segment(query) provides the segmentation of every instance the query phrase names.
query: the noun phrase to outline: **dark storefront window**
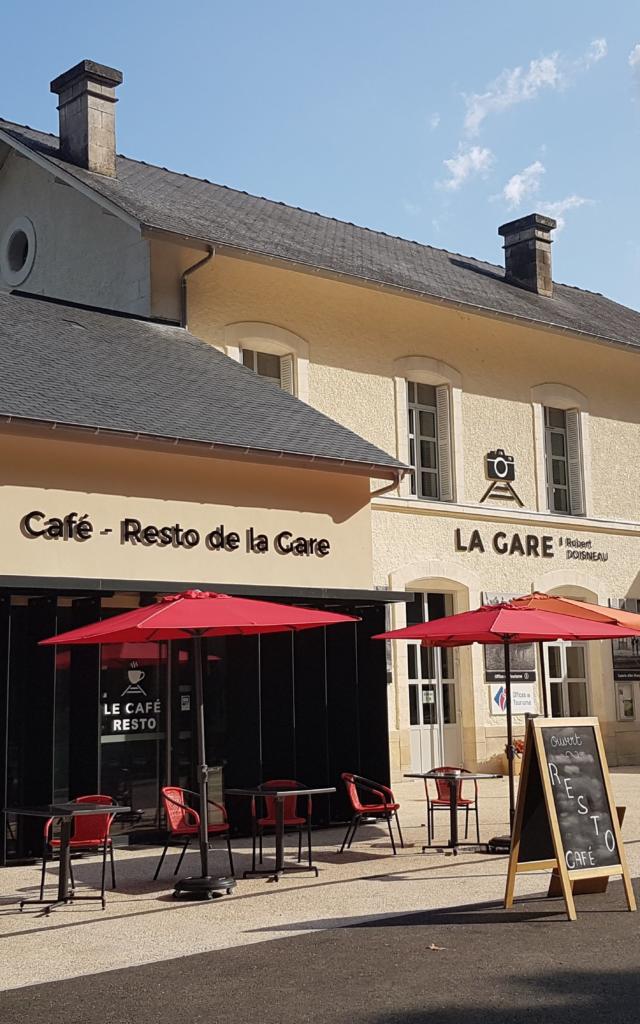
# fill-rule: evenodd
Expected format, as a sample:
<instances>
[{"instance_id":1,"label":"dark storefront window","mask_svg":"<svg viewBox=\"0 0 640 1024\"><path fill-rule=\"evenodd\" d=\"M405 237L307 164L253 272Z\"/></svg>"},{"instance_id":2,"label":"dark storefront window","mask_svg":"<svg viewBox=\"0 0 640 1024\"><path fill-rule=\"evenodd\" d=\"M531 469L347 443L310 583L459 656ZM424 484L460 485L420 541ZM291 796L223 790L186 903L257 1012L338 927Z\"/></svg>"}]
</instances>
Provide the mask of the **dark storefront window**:
<instances>
[{"instance_id":1,"label":"dark storefront window","mask_svg":"<svg viewBox=\"0 0 640 1024\"><path fill-rule=\"evenodd\" d=\"M130 819L119 819L115 831L151 840L163 826L159 804L160 787L167 783L197 790L192 648L188 640L169 644L89 646L61 649L38 647L38 640L135 606L137 595L125 595L125 601L101 603L98 595L11 597L0 598L0 722L3 727L0 749L0 778L8 805L31 805L102 792L134 808ZM295 778L311 785L337 785L337 796L314 803L315 822L342 819L348 812L339 773L350 770L388 781L387 688L385 647L369 638L385 628L384 606L349 607L333 603L330 608L361 616L362 621L336 627L261 637L233 637L206 641L205 722L211 798L220 801L223 787L249 785L271 778ZM22 817L7 821L1 833L0 860L41 854L42 821ZM245 832L249 826L247 801L238 801L229 808L234 829Z\"/></svg>"}]
</instances>

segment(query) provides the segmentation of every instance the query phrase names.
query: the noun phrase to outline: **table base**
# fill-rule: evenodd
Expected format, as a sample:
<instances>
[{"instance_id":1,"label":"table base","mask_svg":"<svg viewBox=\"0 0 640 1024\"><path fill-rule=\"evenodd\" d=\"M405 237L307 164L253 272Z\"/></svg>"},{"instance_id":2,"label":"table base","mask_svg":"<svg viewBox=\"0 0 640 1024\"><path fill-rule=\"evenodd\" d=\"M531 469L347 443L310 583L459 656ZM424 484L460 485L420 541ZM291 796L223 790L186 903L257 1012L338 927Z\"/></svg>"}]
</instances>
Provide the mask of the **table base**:
<instances>
[{"instance_id":1,"label":"table base","mask_svg":"<svg viewBox=\"0 0 640 1024\"><path fill-rule=\"evenodd\" d=\"M101 902L103 910L106 908L106 901L102 896L76 895L72 893L63 898L58 898L49 900L31 899L24 899L20 901L19 906L20 912L27 905L44 906L44 914L48 915L51 910L61 906L65 906L78 901L88 901Z\"/></svg>"},{"instance_id":2,"label":"table base","mask_svg":"<svg viewBox=\"0 0 640 1024\"><path fill-rule=\"evenodd\" d=\"M212 876L201 876L199 877L189 877L178 880L175 884L173 895L176 900L182 896L196 900L212 900L214 893L223 893L230 894L236 884L236 879L231 876L216 877Z\"/></svg>"},{"instance_id":3,"label":"table base","mask_svg":"<svg viewBox=\"0 0 640 1024\"><path fill-rule=\"evenodd\" d=\"M457 855L459 851L468 852L475 852L486 853L490 852L488 843L473 843L459 842L453 847L450 842L438 844L436 843L426 844L422 846L422 852L429 850L438 850Z\"/></svg>"},{"instance_id":4,"label":"table base","mask_svg":"<svg viewBox=\"0 0 640 1024\"><path fill-rule=\"evenodd\" d=\"M270 869L250 869L243 872L243 879L251 877L269 877L278 882L282 874L296 873L313 872L317 878L319 875L318 868L314 866L302 865L284 865L280 868L274 867Z\"/></svg>"}]
</instances>

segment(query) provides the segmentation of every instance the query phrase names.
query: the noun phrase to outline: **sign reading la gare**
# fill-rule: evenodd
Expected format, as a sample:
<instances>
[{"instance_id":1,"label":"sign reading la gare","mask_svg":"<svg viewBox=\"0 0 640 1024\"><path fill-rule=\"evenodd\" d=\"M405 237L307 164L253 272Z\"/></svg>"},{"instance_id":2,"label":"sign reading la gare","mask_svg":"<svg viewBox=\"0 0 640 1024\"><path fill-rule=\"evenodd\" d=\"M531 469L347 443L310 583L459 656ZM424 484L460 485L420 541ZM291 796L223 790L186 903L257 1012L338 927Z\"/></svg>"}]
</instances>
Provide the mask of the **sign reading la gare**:
<instances>
[{"instance_id":1,"label":"sign reading la gare","mask_svg":"<svg viewBox=\"0 0 640 1024\"><path fill-rule=\"evenodd\" d=\"M592 540L565 536L555 538L551 535L539 535L531 533L522 534L518 532L508 533L502 530L495 531L488 537L483 537L480 530L476 528L465 533L460 527L454 530L454 547L457 552L477 552L483 555L488 549L498 555L519 556L538 558L553 558L563 550L566 559L574 559L607 562L608 552L595 549Z\"/></svg>"}]
</instances>

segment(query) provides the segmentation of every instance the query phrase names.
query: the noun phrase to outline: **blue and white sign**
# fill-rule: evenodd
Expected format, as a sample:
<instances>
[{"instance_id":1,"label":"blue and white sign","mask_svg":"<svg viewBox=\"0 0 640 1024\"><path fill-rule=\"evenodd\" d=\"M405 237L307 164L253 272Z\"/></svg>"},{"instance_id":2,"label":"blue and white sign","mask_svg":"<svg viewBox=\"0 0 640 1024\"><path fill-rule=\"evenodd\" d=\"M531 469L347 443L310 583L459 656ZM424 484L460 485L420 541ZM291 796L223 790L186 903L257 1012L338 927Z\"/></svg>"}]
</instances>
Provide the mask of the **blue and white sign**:
<instances>
[{"instance_id":1,"label":"blue and white sign","mask_svg":"<svg viewBox=\"0 0 640 1024\"><path fill-rule=\"evenodd\" d=\"M511 688L512 714L519 715L530 713L534 714L538 712L536 692L536 686L532 684L512 683ZM507 698L505 684L493 684L490 688L490 706L492 715L506 715L507 709Z\"/></svg>"}]
</instances>

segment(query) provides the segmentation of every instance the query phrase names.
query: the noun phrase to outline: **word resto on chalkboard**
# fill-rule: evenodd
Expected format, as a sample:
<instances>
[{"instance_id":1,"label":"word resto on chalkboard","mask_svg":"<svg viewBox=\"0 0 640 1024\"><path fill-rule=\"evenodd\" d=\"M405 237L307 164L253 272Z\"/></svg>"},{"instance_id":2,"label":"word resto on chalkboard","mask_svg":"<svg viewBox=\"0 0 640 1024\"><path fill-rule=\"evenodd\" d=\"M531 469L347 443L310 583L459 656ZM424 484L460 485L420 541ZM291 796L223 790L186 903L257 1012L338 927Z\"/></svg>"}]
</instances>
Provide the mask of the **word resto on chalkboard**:
<instances>
[{"instance_id":1,"label":"word resto on chalkboard","mask_svg":"<svg viewBox=\"0 0 640 1024\"><path fill-rule=\"evenodd\" d=\"M636 909L615 807L598 719L535 719L529 722L512 838L505 902L505 906L512 907L516 873L553 867L558 877L570 920L576 917L572 884L579 879L622 876L629 910Z\"/></svg>"}]
</instances>

